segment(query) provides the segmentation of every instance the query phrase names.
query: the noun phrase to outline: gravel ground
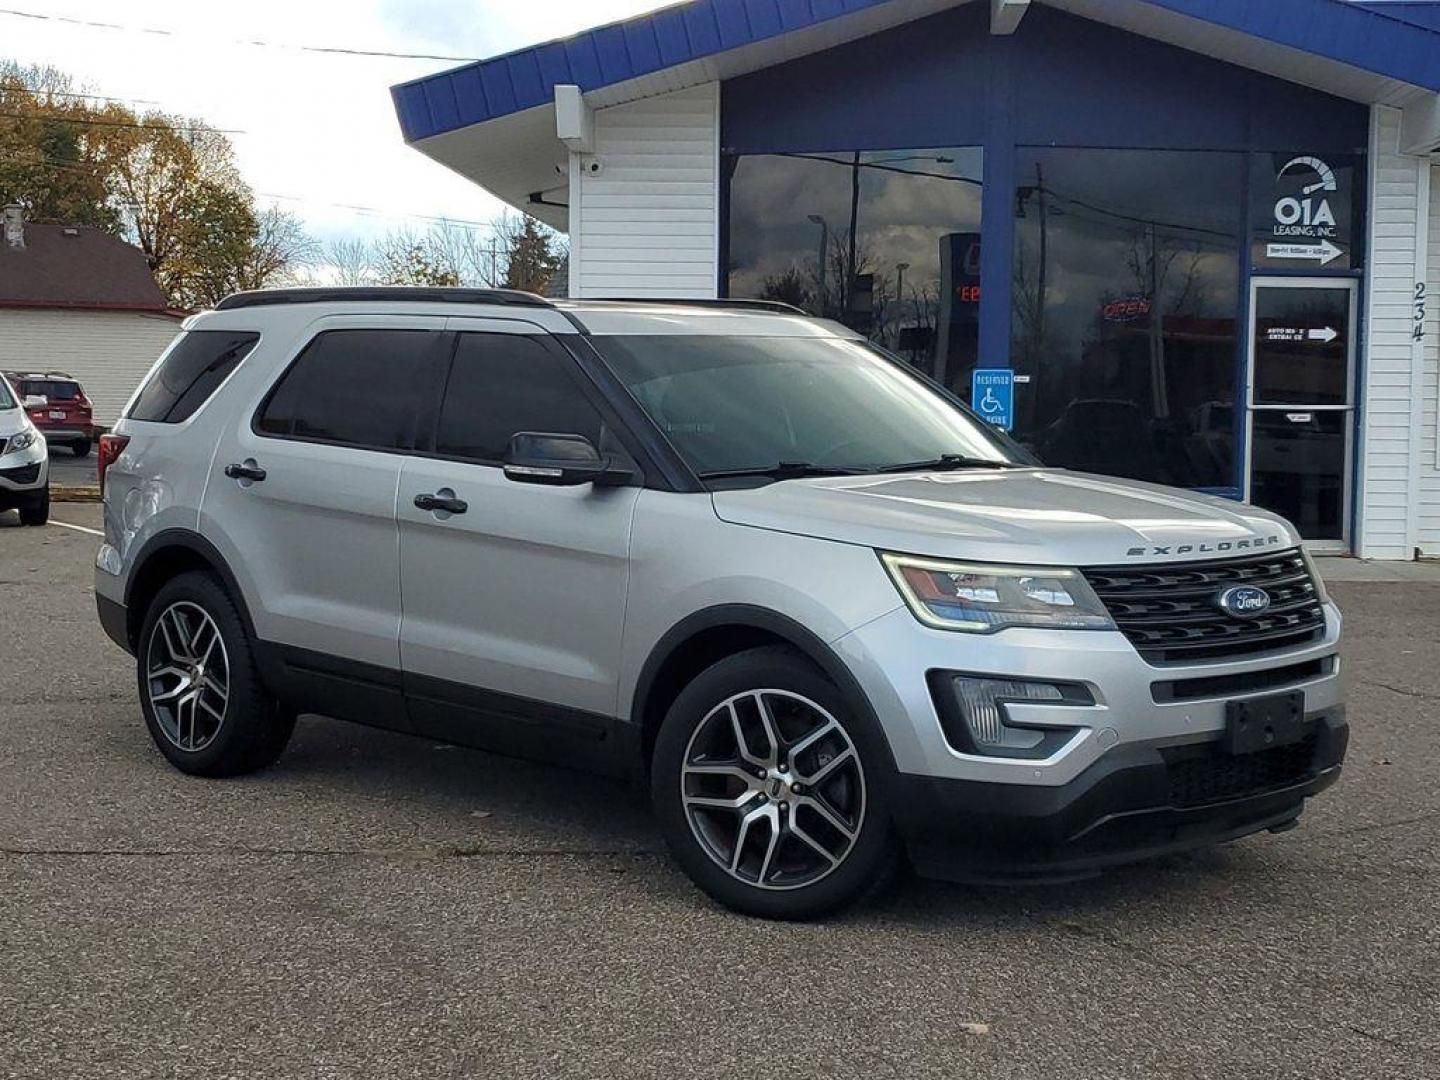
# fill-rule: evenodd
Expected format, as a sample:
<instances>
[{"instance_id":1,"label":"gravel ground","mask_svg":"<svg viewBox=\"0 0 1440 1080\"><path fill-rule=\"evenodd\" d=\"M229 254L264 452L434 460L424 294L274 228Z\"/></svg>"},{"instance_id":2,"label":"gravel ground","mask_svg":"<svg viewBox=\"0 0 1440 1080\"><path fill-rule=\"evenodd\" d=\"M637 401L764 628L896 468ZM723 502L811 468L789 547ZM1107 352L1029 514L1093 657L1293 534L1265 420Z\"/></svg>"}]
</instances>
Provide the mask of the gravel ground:
<instances>
[{"instance_id":1,"label":"gravel ground","mask_svg":"<svg viewBox=\"0 0 1440 1080\"><path fill-rule=\"evenodd\" d=\"M719 1077L1290 1078L1440 1078L1440 633L1440 581L1336 584L1347 618L1353 742L1345 779L1309 807L1300 829L1057 888L974 888L910 881L879 904L821 925L771 925L718 911L667 862L646 813L626 789L589 777L308 717L280 765L258 776L223 783L186 778L167 767L142 730L128 658L106 641L94 619L89 582L95 537L68 528L20 529L11 513L0 521L0 1077ZM97 507L61 506L56 520L96 528Z\"/></svg>"}]
</instances>

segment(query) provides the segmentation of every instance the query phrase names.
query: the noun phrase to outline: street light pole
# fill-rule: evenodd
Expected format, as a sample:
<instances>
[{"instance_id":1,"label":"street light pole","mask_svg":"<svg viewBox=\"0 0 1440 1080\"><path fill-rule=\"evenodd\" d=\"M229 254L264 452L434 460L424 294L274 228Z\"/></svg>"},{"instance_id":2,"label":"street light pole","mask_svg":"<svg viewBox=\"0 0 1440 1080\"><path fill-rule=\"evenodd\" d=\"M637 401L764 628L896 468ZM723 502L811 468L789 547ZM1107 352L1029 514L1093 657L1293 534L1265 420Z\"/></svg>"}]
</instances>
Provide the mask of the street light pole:
<instances>
[{"instance_id":1,"label":"street light pole","mask_svg":"<svg viewBox=\"0 0 1440 1080\"><path fill-rule=\"evenodd\" d=\"M822 317L827 314L827 291L826 286L829 237L829 224L823 216L816 214L810 214L807 219L812 223L820 226L821 231L818 266L818 296L819 313Z\"/></svg>"}]
</instances>

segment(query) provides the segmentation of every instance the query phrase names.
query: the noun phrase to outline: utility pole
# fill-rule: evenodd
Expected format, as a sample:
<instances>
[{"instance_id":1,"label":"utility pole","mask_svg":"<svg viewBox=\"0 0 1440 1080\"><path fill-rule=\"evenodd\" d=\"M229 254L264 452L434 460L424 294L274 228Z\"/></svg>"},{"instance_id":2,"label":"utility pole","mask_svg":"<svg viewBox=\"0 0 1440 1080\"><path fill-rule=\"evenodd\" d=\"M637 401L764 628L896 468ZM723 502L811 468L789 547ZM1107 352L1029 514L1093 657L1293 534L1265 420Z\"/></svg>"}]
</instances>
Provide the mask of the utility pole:
<instances>
[{"instance_id":1,"label":"utility pole","mask_svg":"<svg viewBox=\"0 0 1440 1080\"><path fill-rule=\"evenodd\" d=\"M844 311L842 317L850 315L856 274L858 211L861 181L861 152L857 150L853 154L852 173L852 183L846 276L843 288Z\"/></svg>"},{"instance_id":2,"label":"utility pole","mask_svg":"<svg viewBox=\"0 0 1440 1080\"><path fill-rule=\"evenodd\" d=\"M1047 284L1048 238L1048 224L1046 198L1041 164L1037 160L1036 167L1036 195L1038 203L1039 243L1039 262L1037 288L1036 333L1036 357L1044 349L1045 331L1045 315Z\"/></svg>"},{"instance_id":3,"label":"utility pole","mask_svg":"<svg viewBox=\"0 0 1440 1080\"><path fill-rule=\"evenodd\" d=\"M829 226L827 220L819 214L811 214L807 216L810 222L819 226L821 230L820 239L818 269L817 273L818 281L818 314L825 318L828 313L827 274L828 248L829 244Z\"/></svg>"}]
</instances>

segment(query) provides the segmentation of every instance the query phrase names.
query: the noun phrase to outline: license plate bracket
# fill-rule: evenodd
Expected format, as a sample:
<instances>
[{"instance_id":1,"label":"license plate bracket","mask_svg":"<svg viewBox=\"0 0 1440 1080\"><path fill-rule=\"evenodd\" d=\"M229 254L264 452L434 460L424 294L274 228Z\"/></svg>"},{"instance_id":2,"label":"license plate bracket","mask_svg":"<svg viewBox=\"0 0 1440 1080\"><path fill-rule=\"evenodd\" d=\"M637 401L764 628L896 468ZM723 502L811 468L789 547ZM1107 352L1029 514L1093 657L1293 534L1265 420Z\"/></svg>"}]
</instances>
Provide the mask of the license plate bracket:
<instances>
[{"instance_id":1,"label":"license plate bracket","mask_svg":"<svg viewBox=\"0 0 1440 1080\"><path fill-rule=\"evenodd\" d=\"M1312 725L1305 718L1304 691L1292 692L1230 702L1226 706L1226 728L1223 743L1225 750L1232 755L1242 755L1298 743L1306 737Z\"/></svg>"}]
</instances>

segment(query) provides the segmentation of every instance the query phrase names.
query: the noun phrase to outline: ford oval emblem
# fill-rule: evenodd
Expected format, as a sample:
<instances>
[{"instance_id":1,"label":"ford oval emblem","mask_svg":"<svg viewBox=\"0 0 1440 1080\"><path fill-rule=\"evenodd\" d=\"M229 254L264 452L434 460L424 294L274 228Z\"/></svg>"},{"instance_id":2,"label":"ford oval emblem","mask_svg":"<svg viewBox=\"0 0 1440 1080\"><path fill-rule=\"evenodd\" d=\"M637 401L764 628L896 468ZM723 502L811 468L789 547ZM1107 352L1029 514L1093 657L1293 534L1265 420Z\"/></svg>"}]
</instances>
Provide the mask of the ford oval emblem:
<instances>
[{"instance_id":1,"label":"ford oval emblem","mask_svg":"<svg viewBox=\"0 0 1440 1080\"><path fill-rule=\"evenodd\" d=\"M1217 599L1217 603L1221 610L1236 618L1248 618L1255 617L1265 612L1271 606L1271 595L1263 589L1255 586L1242 585L1229 588L1222 592Z\"/></svg>"}]
</instances>

